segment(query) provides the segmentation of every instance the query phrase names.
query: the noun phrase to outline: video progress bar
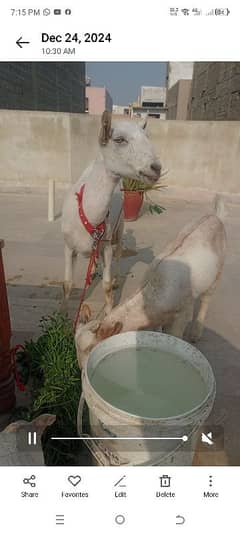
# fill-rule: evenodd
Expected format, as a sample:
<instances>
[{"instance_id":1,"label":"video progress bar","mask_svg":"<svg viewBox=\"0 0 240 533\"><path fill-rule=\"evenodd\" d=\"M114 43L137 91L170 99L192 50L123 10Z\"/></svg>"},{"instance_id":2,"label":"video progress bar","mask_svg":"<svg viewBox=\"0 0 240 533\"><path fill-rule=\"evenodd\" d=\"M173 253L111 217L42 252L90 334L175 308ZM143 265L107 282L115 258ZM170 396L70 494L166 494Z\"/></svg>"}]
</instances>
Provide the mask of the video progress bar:
<instances>
[{"instance_id":1,"label":"video progress bar","mask_svg":"<svg viewBox=\"0 0 240 533\"><path fill-rule=\"evenodd\" d=\"M188 441L188 437L189 436L185 435L181 437L51 437L51 440L88 440L92 441L101 440L99 441L106 440L145 440L173 440L186 442Z\"/></svg>"}]
</instances>

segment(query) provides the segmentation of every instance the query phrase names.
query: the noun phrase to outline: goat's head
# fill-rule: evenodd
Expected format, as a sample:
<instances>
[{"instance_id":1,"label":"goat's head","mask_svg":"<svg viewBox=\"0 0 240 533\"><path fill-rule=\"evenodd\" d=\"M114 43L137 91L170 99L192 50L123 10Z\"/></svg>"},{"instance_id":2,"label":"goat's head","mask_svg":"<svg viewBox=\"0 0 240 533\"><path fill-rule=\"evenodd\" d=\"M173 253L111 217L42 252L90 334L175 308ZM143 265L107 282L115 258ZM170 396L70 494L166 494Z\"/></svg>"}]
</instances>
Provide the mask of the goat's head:
<instances>
[{"instance_id":1,"label":"goat's head","mask_svg":"<svg viewBox=\"0 0 240 533\"><path fill-rule=\"evenodd\" d=\"M4 466L10 465L15 466L29 466L33 465L40 466L44 466L44 457L41 444L41 437L46 428L54 423L56 419L56 416L52 414L42 414L30 422L23 420L19 420L8 425L0 434L0 464ZM37 432L37 437L34 448L32 452L27 445L26 435L30 432Z\"/></svg>"},{"instance_id":2,"label":"goat's head","mask_svg":"<svg viewBox=\"0 0 240 533\"><path fill-rule=\"evenodd\" d=\"M122 120L116 121L112 126L111 117L111 113L104 111L102 118L101 131L100 129L99 141L107 169L115 176L121 178L126 177L139 180L151 185L157 182L161 175L161 164L154 151L153 145L148 138L145 130L147 122L145 119L137 122L129 120Z\"/></svg>"},{"instance_id":3,"label":"goat's head","mask_svg":"<svg viewBox=\"0 0 240 533\"><path fill-rule=\"evenodd\" d=\"M122 323L117 322L112 325L107 326L102 322L95 320L91 320L91 310L87 304L83 304L80 315L80 322L77 328L75 335L75 341L78 363L81 370L83 368L88 358L90 351L101 341L107 338L117 334L121 331L122 327Z\"/></svg>"},{"instance_id":4,"label":"goat's head","mask_svg":"<svg viewBox=\"0 0 240 533\"><path fill-rule=\"evenodd\" d=\"M4 433L16 433L23 430L27 432L33 430L37 432L41 436L47 427L53 424L56 420L56 416L51 414L44 414L37 416L33 421L29 422L25 420L18 420L14 422L9 425L4 429Z\"/></svg>"}]
</instances>

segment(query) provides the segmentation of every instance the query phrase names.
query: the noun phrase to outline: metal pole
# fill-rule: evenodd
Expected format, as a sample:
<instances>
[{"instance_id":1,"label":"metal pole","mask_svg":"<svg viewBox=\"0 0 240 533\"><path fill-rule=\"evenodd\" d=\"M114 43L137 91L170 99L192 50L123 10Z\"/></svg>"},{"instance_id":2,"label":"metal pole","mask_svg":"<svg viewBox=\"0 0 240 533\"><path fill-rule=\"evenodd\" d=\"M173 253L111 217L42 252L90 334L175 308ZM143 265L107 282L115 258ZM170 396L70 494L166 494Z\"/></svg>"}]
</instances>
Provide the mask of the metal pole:
<instances>
[{"instance_id":1,"label":"metal pole","mask_svg":"<svg viewBox=\"0 0 240 533\"><path fill-rule=\"evenodd\" d=\"M55 218L55 182L53 179L49 179L48 186L48 220L49 222L53 222Z\"/></svg>"}]
</instances>

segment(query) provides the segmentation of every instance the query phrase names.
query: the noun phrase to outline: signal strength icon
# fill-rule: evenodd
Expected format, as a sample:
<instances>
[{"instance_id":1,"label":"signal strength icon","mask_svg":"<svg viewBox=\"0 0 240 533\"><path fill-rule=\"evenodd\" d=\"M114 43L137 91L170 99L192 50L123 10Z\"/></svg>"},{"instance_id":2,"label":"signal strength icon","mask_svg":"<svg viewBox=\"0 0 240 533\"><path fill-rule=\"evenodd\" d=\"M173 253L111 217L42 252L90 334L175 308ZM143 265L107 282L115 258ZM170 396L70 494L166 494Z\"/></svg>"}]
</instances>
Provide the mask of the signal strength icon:
<instances>
[{"instance_id":1,"label":"signal strength icon","mask_svg":"<svg viewBox=\"0 0 240 533\"><path fill-rule=\"evenodd\" d=\"M214 16L215 14L215 13L214 9L211 9L210 11L206 13L206 16Z\"/></svg>"}]
</instances>

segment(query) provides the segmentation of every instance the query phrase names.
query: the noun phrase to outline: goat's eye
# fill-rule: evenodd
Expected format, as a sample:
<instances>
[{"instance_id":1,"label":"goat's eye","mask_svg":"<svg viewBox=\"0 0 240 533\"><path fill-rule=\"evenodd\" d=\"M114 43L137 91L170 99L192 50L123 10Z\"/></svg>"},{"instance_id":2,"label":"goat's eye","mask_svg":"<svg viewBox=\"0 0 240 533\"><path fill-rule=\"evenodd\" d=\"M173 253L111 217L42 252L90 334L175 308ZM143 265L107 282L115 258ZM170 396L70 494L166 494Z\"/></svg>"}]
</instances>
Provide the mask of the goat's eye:
<instances>
[{"instance_id":1,"label":"goat's eye","mask_svg":"<svg viewBox=\"0 0 240 533\"><path fill-rule=\"evenodd\" d=\"M117 144L127 143L126 139L122 137L116 137L118 138L114 138L114 142L119 143Z\"/></svg>"}]
</instances>

